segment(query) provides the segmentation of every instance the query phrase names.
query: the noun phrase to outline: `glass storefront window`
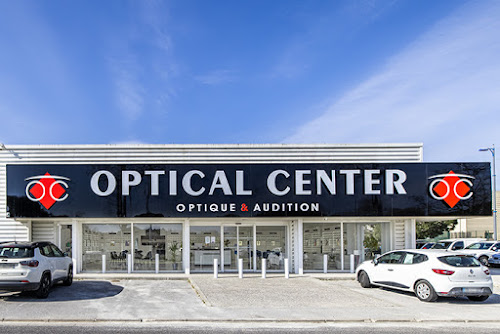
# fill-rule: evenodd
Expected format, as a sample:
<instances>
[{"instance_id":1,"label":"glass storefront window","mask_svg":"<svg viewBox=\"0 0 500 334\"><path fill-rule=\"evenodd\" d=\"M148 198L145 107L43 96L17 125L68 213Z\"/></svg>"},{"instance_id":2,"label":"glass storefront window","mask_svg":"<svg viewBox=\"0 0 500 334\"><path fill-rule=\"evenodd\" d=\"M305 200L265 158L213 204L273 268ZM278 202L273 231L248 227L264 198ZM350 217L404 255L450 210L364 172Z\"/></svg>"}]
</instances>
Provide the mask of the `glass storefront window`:
<instances>
[{"instance_id":1,"label":"glass storefront window","mask_svg":"<svg viewBox=\"0 0 500 334\"><path fill-rule=\"evenodd\" d=\"M83 228L82 245L83 249L82 264L82 271L93 272L100 272L102 269L102 254L106 255L106 271L119 272L127 271L127 255L131 250L131 224L83 224Z\"/></svg>"},{"instance_id":2,"label":"glass storefront window","mask_svg":"<svg viewBox=\"0 0 500 334\"><path fill-rule=\"evenodd\" d=\"M220 266L221 259L220 254L220 236L221 226L190 226L190 267L191 271L213 271L213 267L214 259L217 258Z\"/></svg>"},{"instance_id":3,"label":"glass storefront window","mask_svg":"<svg viewBox=\"0 0 500 334\"><path fill-rule=\"evenodd\" d=\"M72 257L72 226L70 225L63 225L62 224L60 234L61 232L60 241L61 239L60 249L70 257Z\"/></svg>"},{"instance_id":4,"label":"glass storefront window","mask_svg":"<svg viewBox=\"0 0 500 334\"><path fill-rule=\"evenodd\" d=\"M155 255L159 254L159 271L177 271L182 270L182 224L133 224L134 250L134 271L155 271Z\"/></svg>"},{"instance_id":5,"label":"glass storefront window","mask_svg":"<svg viewBox=\"0 0 500 334\"><path fill-rule=\"evenodd\" d=\"M324 255L327 254L328 264L328 270L341 270L341 264L342 249L341 244L341 223L304 223L303 228L303 246L304 250L303 257L303 266L304 270L323 270Z\"/></svg>"},{"instance_id":6,"label":"glass storefront window","mask_svg":"<svg viewBox=\"0 0 500 334\"><path fill-rule=\"evenodd\" d=\"M284 260L286 257L286 226L256 226L257 262L257 269L262 270L262 258L266 259L266 270L284 270Z\"/></svg>"}]
</instances>

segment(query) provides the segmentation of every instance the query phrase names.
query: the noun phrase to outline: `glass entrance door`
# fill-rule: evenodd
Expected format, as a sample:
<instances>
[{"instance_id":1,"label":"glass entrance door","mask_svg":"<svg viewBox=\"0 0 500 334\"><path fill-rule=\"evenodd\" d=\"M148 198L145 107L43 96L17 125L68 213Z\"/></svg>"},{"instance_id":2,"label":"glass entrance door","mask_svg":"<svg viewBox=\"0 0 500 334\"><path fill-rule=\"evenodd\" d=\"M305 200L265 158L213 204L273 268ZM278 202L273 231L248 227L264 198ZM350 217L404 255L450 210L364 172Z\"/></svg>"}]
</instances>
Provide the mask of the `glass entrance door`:
<instances>
[{"instance_id":1,"label":"glass entrance door","mask_svg":"<svg viewBox=\"0 0 500 334\"><path fill-rule=\"evenodd\" d=\"M233 271L238 270L238 260L239 258L243 259L243 270L254 270L253 263L253 226L241 226L237 225L235 226L224 226L224 271Z\"/></svg>"}]
</instances>

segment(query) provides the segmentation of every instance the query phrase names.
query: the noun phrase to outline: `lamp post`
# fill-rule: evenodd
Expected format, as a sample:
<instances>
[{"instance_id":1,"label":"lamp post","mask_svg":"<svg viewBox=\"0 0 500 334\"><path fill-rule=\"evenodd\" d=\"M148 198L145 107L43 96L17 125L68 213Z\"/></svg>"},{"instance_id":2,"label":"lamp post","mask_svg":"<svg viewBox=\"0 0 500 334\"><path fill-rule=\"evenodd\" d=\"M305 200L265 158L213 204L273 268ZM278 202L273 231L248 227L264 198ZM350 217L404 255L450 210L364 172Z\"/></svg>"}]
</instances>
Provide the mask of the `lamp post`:
<instances>
[{"instance_id":1,"label":"lamp post","mask_svg":"<svg viewBox=\"0 0 500 334\"><path fill-rule=\"evenodd\" d=\"M497 235L497 219L496 198L496 178L495 157L495 147L493 143L492 147L479 149L479 151L490 151L492 155L493 163L493 210L494 230L493 237L495 241L498 240Z\"/></svg>"}]
</instances>

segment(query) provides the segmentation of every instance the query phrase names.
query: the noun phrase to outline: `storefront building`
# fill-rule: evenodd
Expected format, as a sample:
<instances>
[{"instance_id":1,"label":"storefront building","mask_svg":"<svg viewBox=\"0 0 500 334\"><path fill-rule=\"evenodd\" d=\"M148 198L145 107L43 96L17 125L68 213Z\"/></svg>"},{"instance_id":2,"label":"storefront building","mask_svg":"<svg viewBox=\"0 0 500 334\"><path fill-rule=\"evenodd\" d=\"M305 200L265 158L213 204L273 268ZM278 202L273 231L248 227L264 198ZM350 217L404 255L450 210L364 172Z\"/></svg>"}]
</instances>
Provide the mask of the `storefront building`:
<instances>
[{"instance_id":1,"label":"storefront building","mask_svg":"<svg viewBox=\"0 0 500 334\"><path fill-rule=\"evenodd\" d=\"M259 272L265 258L267 271L283 271L285 258L289 261L291 273L324 271L350 271L352 254L357 263L389 250L415 247L415 220L491 216L490 163L423 163L421 144L373 144L369 145L75 145L8 145L0 151L0 241L15 240L52 241L73 257L76 272L176 272L191 273L212 271L216 258L221 272L237 271L238 259L242 259L244 271Z\"/></svg>"}]
</instances>

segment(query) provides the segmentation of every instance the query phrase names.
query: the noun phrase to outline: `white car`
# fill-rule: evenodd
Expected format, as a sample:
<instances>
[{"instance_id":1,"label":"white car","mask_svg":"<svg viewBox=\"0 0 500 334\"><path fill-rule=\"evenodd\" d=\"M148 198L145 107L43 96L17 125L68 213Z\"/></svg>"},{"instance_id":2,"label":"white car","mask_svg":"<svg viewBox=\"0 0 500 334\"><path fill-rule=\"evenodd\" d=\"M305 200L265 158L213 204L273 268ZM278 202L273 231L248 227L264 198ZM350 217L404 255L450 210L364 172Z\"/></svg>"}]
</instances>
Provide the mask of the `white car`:
<instances>
[{"instance_id":1,"label":"white car","mask_svg":"<svg viewBox=\"0 0 500 334\"><path fill-rule=\"evenodd\" d=\"M444 239L434 242L426 244L421 249L439 249L453 251L459 251L472 244L476 242L486 241L486 239L476 238L463 238L459 239Z\"/></svg>"},{"instance_id":2,"label":"white car","mask_svg":"<svg viewBox=\"0 0 500 334\"><path fill-rule=\"evenodd\" d=\"M0 245L0 290L11 291L34 291L38 298L47 298L51 286L55 283L61 281L67 286L71 285L73 280L73 268L72 259L61 252L58 247L49 242L2 242Z\"/></svg>"},{"instance_id":3,"label":"white car","mask_svg":"<svg viewBox=\"0 0 500 334\"><path fill-rule=\"evenodd\" d=\"M476 257L482 264L486 266L488 265L488 261L491 256L500 252L500 242L492 241L484 241L478 242L472 244L468 246L464 249L459 252L464 253L470 254Z\"/></svg>"},{"instance_id":4,"label":"white car","mask_svg":"<svg viewBox=\"0 0 500 334\"><path fill-rule=\"evenodd\" d=\"M385 287L414 292L421 301L431 302L436 300L439 296L452 297L465 296L474 301L484 301L493 293L493 283L488 268L484 267L476 258L471 255L463 254L441 250L425 249L417 250L397 250L386 253L374 260L363 262L356 270L357 279L362 287L367 288L374 286Z\"/></svg>"}]
</instances>

